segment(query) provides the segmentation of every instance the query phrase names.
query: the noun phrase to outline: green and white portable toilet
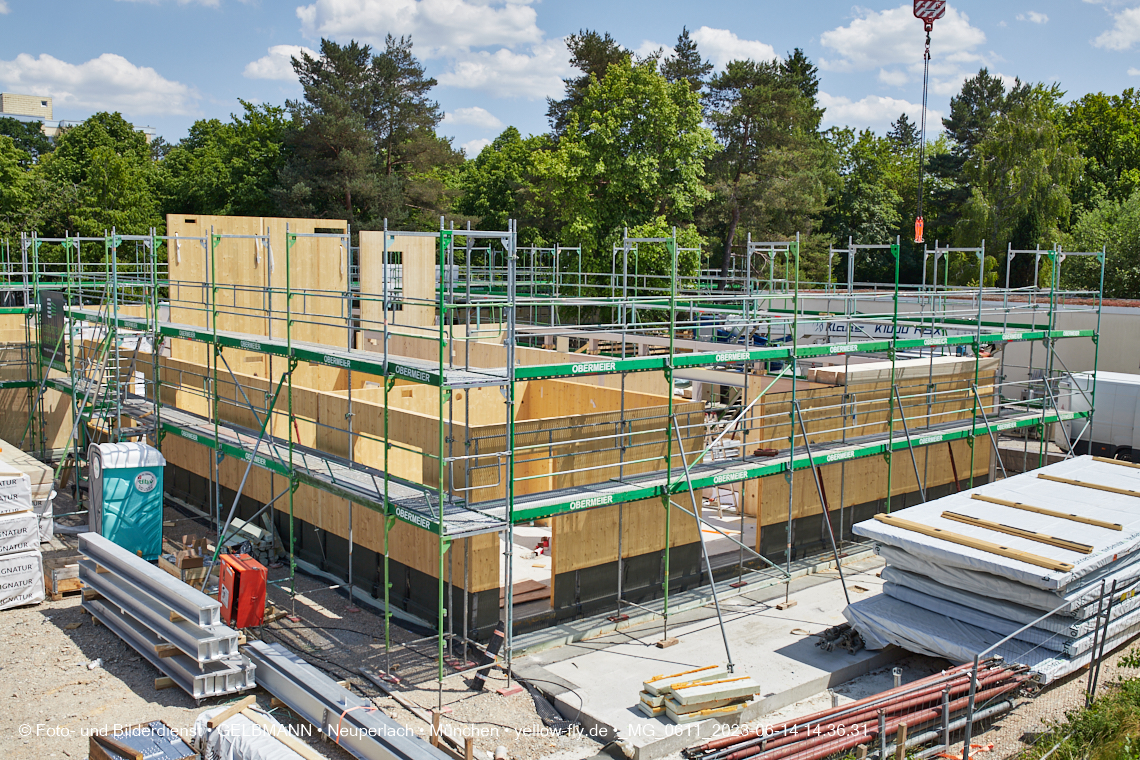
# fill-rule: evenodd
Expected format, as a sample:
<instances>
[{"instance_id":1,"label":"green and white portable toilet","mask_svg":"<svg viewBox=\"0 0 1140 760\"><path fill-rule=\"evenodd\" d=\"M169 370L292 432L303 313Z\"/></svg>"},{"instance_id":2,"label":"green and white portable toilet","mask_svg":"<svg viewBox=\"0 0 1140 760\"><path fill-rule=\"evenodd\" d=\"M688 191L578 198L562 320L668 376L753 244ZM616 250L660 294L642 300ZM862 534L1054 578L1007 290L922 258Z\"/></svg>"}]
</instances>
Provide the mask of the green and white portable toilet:
<instances>
[{"instance_id":1,"label":"green and white portable toilet","mask_svg":"<svg viewBox=\"0 0 1140 760\"><path fill-rule=\"evenodd\" d=\"M103 443L90 445L88 454L90 481L90 530L149 561L157 560L162 549L163 498L163 471L166 461L158 450L143 443Z\"/></svg>"}]
</instances>

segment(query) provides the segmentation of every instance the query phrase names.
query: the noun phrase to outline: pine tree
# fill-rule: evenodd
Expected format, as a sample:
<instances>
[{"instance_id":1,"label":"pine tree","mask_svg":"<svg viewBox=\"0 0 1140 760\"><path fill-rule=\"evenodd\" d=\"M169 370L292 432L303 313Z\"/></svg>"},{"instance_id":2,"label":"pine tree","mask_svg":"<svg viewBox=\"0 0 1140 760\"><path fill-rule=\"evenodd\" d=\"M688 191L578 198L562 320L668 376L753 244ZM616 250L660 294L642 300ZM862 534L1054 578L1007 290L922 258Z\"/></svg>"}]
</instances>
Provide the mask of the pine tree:
<instances>
[{"instance_id":1,"label":"pine tree","mask_svg":"<svg viewBox=\"0 0 1140 760\"><path fill-rule=\"evenodd\" d=\"M892 124L887 134L888 139L898 152L906 152L918 146L919 140L918 128L906 113L902 113Z\"/></svg>"},{"instance_id":2,"label":"pine tree","mask_svg":"<svg viewBox=\"0 0 1140 760\"><path fill-rule=\"evenodd\" d=\"M695 92L699 92L704 86L706 78L712 71L714 67L710 61L703 59L698 49L696 42L692 40L687 27L683 27L683 31L678 37L677 42L673 50L673 55L661 64L661 74L670 82L675 82L683 79L688 81L691 89Z\"/></svg>"},{"instance_id":3,"label":"pine tree","mask_svg":"<svg viewBox=\"0 0 1140 760\"><path fill-rule=\"evenodd\" d=\"M557 135L563 134L569 121L570 112L584 99L592 75L599 80L603 79L610 65L631 60L631 53L616 42L608 32L603 34L590 30L582 30L567 37L566 44L571 54L570 62L582 75L565 79L565 96L562 100L547 99L548 107L547 116L553 132Z\"/></svg>"}]
</instances>

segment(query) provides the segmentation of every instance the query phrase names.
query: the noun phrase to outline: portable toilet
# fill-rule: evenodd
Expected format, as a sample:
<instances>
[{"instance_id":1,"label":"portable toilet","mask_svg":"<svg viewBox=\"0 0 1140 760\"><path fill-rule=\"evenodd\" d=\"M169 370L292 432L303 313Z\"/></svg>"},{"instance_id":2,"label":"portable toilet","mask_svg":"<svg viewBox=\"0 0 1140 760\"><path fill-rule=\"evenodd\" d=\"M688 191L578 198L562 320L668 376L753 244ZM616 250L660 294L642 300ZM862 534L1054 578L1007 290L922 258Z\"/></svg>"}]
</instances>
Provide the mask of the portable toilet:
<instances>
[{"instance_id":1,"label":"portable toilet","mask_svg":"<svg viewBox=\"0 0 1140 760\"><path fill-rule=\"evenodd\" d=\"M149 561L157 560L162 549L163 498L163 471L166 461L158 450L144 443L104 443L90 445L88 454L90 481L90 530Z\"/></svg>"}]
</instances>

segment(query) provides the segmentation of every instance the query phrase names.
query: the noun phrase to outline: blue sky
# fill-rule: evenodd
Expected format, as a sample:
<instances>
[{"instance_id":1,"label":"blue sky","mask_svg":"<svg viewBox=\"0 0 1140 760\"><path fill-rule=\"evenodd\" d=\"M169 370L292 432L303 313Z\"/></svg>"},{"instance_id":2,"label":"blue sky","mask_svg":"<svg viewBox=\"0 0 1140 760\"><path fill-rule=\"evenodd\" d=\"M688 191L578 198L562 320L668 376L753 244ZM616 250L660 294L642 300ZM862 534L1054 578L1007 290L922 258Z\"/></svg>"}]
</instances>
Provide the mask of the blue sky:
<instances>
[{"instance_id":1,"label":"blue sky","mask_svg":"<svg viewBox=\"0 0 1140 760\"><path fill-rule=\"evenodd\" d=\"M904 109L917 119L921 97L922 30L908 2L869 2L862 6L836 0L719 0L705 3L677 0L275 0L0 0L0 91L53 95L56 119L81 119L98 110L118 110L135 123L155 127L168 141L177 142L196 118L225 118L239 107L237 98L280 104L300 91L288 65L288 55L301 48L317 49L322 35L344 43L353 38L380 45L386 33L412 34L417 54L440 83L434 94L448 115L440 130L472 154L509 124L528 134L546 130L544 97L561 93L561 77L570 74L563 37L584 27L608 31L624 46L643 52L671 45L686 24L706 56L719 65L736 57L774 57L801 46L821 68L821 103L828 108L824 122L883 130ZM1006 78L1060 83L1072 98L1094 91L1117 92L1140 85L1140 0L1043 0L1028 3L964 0L952 4L933 32L931 117L935 124L964 79L985 65Z\"/></svg>"}]
</instances>

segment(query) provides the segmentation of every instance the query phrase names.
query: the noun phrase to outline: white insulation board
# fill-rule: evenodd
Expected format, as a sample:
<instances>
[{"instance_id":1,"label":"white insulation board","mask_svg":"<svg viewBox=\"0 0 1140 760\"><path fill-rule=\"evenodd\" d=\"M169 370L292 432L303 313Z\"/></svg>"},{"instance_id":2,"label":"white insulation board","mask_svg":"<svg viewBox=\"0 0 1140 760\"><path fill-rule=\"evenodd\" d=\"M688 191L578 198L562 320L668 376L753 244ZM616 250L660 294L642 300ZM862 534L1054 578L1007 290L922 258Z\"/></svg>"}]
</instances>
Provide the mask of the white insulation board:
<instances>
[{"instance_id":1,"label":"white insulation board","mask_svg":"<svg viewBox=\"0 0 1140 760\"><path fill-rule=\"evenodd\" d=\"M33 510L31 487L29 476L13 467L6 462L0 461L0 514L4 514Z\"/></svg>"}]
</instances>

